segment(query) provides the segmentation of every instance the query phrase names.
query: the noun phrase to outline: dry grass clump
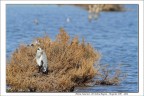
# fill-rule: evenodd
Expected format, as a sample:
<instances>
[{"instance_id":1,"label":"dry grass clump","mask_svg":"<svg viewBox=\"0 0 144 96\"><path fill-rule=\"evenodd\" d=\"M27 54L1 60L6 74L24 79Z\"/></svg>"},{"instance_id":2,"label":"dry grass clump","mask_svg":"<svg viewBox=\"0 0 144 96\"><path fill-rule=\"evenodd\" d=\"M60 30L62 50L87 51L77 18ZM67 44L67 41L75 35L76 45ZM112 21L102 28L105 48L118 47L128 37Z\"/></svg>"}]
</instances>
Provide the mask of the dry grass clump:
<instances>
[{"instance_id":1,"label":"dry grass clump","mask_svg":"<svg viewBox=\"0 0 144 96\"><path fill-rule=\"evenodd\" d=\"M103 4L102 12L103 11L124 11L125 10L123 5L119 4Z\"/></svg>"},{"instance_id":2,"label":"dry grass clump","mask_svg":"<svg viewBox=\"0 0 144 96\"><path fill-rule=\"evenodd\" d=\"M124 11L125 9L123 5L119 4L75 4L73 5L77 6L87 9L85 10L89 10L89 5L93 5L91 6L96 5L100 5L101 9L101 11Z\"/></svg>"},{"instance_id":3,"label":"dry grass clump","mask_svg":"<svg viewBox=\"0 0 144 96\"><path fill-rule=\"evenodd\" d=\"M90 80L97 74L98 74L98 69L94 68L94 64L98 64L99 58L100 60L100 56L99 52L95 51L91 45L86 43L83 39L81 43L80 42L77 37L76 37L71 40L70 39L69 35L65 32L65 30L61 28L60 32L57 36L55 41L52 42L50 38L47 36L40 38L35 39L41 43L34 46L20 45L18 49L14 52L9 63L6 68L6 81L7 85L11 87L11 91L15 92L19 91L28 92L66 92L73 91L74 87L79 85ZM46 74L38 73L38 70L36 62L34 59L36 54L36 51L39 46L45 51L47 56L48 62L48 70L49 70L48 74Z\"/></svg>"},{"instance_id":4,"label":"dry grass clump","mask_svg":"<svg viewBox=\"0 0 144 96\"><path fill-rule=\"evenodd\" d=\"M113 70L108 69L108 65L102 67L101 65L101 70L99 71L102 71L98 73L100 73L99 76L96 76L100 79L96 79L96 80L95 84L98 85L116 85L120 84L120 82L126 78L126 74L123 74L120 69L111 69ZM114 75L111 75L112 74Z\"/></svg>"}]
</instances>

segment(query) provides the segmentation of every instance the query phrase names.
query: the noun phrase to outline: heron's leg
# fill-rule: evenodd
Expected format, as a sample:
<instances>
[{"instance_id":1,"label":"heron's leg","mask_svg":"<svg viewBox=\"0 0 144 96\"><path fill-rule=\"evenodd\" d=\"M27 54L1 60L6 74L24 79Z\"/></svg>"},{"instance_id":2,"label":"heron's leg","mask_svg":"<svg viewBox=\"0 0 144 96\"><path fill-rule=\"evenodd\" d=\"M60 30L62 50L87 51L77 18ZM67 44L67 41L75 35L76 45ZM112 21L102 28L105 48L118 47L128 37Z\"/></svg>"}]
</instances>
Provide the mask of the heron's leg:
<instances>
[{"instance_id":1,"label":"heron's leg","mask_svg":"<svg viewBox=\"0 0 144 96\"><path fill-rule=\"evenodd\" d=\"M38 74L41 70L41 66L38 66L39 70L38 69Z\"/></svg>"}]
</instances>

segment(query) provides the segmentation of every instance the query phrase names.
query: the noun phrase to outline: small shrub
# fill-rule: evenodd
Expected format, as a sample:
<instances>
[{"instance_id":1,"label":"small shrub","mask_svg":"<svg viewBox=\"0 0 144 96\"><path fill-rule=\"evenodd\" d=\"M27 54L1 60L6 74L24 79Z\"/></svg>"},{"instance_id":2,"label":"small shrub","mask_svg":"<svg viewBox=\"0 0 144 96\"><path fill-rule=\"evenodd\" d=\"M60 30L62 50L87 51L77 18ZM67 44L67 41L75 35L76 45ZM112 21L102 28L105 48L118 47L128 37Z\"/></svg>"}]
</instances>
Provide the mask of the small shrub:
<instances>
[{"instance_id":1,"label":"small shrub","mask_svg":"<svg viewBox=\"0 0 144 96\"><path fill-rule=\"evenodd\" d=\"M99 75L98 77L97 75L98 79L96 79L96 83L94 84L99 85L116 85L120 84L120 82L124 80L126 78L126 74L122 73L120 69L115 69L117 68L113 69L110 69L112 70L108 69L108 65L104 65L106 66L101 66L101 69L99 73Z\"/></svg>"}]
</instances>

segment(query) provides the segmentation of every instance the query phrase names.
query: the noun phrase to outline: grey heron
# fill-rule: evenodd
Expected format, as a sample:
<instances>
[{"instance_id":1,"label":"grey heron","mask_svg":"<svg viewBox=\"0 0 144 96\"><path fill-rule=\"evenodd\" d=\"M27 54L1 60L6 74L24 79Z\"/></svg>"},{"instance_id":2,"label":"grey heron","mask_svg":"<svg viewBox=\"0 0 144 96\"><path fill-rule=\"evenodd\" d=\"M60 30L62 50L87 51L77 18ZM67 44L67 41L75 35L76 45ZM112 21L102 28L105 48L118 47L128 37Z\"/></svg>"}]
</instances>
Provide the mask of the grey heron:
<instances>
[{"instance_id":1,"label":"grey heron","mask_svg":"<svg viewBox=\"0 0 144 96\"><path fill-rule=\"evenodd\" d=\"M44 51L45 50L42 50L39 46L36 53L36 58L35 56L37 64L39 68L39 72L43 71L41 72L43 73L47 73L48 71L48 62L46 54Z\"/></svg>"}]
</instances>

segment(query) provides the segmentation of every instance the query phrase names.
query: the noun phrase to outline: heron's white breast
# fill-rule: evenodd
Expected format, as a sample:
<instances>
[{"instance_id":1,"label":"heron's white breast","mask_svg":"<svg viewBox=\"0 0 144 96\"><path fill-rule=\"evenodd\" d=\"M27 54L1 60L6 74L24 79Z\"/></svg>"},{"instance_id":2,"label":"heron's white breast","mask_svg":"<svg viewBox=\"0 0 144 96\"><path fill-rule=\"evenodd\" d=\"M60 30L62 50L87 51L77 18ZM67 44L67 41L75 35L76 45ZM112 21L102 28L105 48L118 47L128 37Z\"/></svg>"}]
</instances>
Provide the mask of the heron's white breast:
<instances>
[{"instance_id":1,"label":"heron's white breast","mask_svg":"<svg viewBox=\"0 0 144 96\"><path fill-rule=\"evenodd\" d=\"M41 56L40 58L36 58L36 61L39 66L41 66Z\"/></svg>"}]
</instances>

